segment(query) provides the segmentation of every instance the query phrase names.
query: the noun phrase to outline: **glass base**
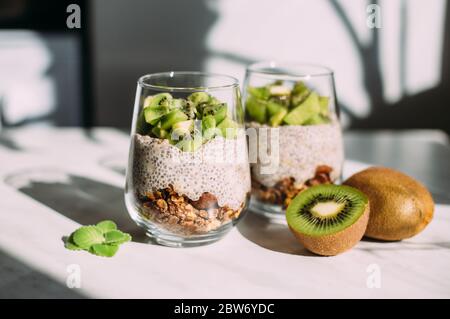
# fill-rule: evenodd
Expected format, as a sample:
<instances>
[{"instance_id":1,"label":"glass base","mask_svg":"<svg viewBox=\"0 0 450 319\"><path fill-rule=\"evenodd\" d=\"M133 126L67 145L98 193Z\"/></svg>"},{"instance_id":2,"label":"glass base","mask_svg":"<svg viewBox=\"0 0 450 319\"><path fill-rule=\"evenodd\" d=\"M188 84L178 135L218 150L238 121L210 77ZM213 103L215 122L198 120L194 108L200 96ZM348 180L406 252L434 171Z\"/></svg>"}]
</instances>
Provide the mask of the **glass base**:
<instances>
[{"instance_id":1,"label":"glass base","mask_svg":"<svg viewBox=\"0 0 450 319\"><path fill-rule=\"evenodd\" d=\"M285 210L279 205L270 204L266 203L260 201L253 196L250 201L250 210L255 213L263 216L266 218L270 219L271 222L282 224L287 224L285 217Z\"/></svg>"},{"instance_id":2,"label":"glass base","mask_svg":"<svg viewBox=\"0 0 450 319\"><path fill-rule=\"evenodd\" d=\"M227 234L233 228L233 222L230 222L217 229L204 234L186 236L174 234L156 226L156 225L151 222L144 219L138 215L139 216L132 216L135 222L146 230L146 234L149 238L151 243L155 243L164 246L180 248L201 246L213 243L219 240Z\"/></svg>"}]
</instances>

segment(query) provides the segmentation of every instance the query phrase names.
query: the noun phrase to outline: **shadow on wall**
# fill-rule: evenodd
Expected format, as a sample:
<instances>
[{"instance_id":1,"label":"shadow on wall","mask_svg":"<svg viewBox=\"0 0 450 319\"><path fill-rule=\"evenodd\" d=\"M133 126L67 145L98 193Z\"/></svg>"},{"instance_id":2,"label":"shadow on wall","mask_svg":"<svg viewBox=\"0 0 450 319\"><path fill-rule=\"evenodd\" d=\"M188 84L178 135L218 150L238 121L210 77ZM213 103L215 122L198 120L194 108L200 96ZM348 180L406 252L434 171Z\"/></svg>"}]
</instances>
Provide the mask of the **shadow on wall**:
<instances>
[{"instance_id":1,"label":"shadow on wall","mask_svg":"<svg viewBox=\"0 0 450 319\"><path fill-rule=\"evenodd\" d=\"M94 40L95 61L97 77L96 78L97 104L96 124L109 126L126 127L130 125L137 79L140 75L170 70L202 70L207 53L205 46L208 31L217 18L214 12L209 9L205 1L165 0L134 0L131 6L128 1L116 0L98 0L92 3L96 18L93 22L95 31ZM116 44L120 38L120 45ZM113 107L115 112L110 112Z\"/></svg>"},{"instance_id":2,"label":"shadow on wall","mask_svg":"<svg viewBox=\"0 0 450 319\"><path fill-rule=\"evenodd\" d=\"M405 88L406 76L406 37L407 31L406 24L408 5L406 0L401 0L400 21L400 53L399 58L402 98L397 102L393 104L388 103L384 97L380 59L380 41L378 29L372 28L372 41L367 45L362 44L345 11L337 0L329 0L329 1L350 37L356 50L363 69L363 82L372 106L369 115L365 118L359 118L344 105L340 105L343 111L349 115L351 120L351 128L362 129L379 129L433 128L443 130L450 134L450 127L448 120L450 113L448 106L450 102L449 62L450 30L450 4L446 3L446 10L444 26L441 82L437 87L412 95L408 95ZM369 1L376 4L380 1Z\"/></svg>"}]
</instances>

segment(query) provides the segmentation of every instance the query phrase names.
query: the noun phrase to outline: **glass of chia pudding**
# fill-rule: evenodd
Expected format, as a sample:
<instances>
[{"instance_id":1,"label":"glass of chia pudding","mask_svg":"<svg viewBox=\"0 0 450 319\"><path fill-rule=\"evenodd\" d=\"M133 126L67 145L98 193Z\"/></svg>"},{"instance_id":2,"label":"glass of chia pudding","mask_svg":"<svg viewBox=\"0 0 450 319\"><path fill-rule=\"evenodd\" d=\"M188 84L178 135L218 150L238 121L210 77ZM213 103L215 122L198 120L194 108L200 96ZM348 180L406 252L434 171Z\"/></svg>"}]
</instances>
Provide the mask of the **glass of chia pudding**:
<instances>
[{"instance_id":1,"label":"glass of chia pudding","mask_svg":"<svg viewBox=\"0 0 450 319\"><path fill-rule=\"evenodd\" d=\"M138 81L131 134L130 154L126 180L125 195L127 208L133 220L145 229L150 237L159 244L178 247L202 245L218 240L230 230L243 215L246 209L251 189L247 145L244 127L244 118L238 81L229 76L196 72L168 72L142 76Z\"/></svg>"},{"instance_id":2,"label":"glass of chia pudding","mask_svg":"<svg viewBox=\"0 0 450 319\"><path fill-rule=\"evenodd\" d=\"M251 165L252 192L251 207L254 211L276 220L284 220L285 209L297 194L311 186L337 182L341 177L343 158L343 146L338 107L336 102L333 72L325 67L314 65L276 62L270 61L250 65L247 69L244 87L245 119L249 141L249 158ZM254 129L254 135L249 133Z\"/></svg>"}]
</instances>

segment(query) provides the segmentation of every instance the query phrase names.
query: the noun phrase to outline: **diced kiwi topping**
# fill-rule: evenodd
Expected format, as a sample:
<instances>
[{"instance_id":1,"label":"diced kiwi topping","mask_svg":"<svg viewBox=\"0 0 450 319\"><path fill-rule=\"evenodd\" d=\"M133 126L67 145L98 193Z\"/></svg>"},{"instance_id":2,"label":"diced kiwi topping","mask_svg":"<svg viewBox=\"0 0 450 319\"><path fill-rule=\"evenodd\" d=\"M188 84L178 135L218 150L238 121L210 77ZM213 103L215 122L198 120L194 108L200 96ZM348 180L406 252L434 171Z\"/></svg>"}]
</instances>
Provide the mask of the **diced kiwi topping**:
<instances>
[{"instance_id":1,"label":"diced kiwi topping","mask_svg":"<svg viewBox=\"0 0 450 319\"><path fill-rule=\"evenodd\" d=\"M319 94L306 86L304 82L296 82L292 88L286 85L281 81L273 82L275 83L260 87L247 87L248 96L246 102L246 117L247 121L253 121L275 127L282 125L315 125L330 123L329 104L329 97L325 96L319 96Z\"/></svg>"},{"instance_id":2,"label":"diced kiwi topping","mask_svg":"<svg viewBox=\"0 0 450 319\"><path fill-rule=\"evenodd\" d=\"M202 145L216 136L222 136L226 138L234 138L237 133L238 123L231 119L228 111L227 104L220 101L216 98L205 92L195 92L185 98L174 98L170 93L162 93L145 97L143 104L143 108L138 117L136 128L137 133L144 135L148 135L156 138L165 139L182 150L192 152L198 149Z\"/></svg>"}]
</instances>

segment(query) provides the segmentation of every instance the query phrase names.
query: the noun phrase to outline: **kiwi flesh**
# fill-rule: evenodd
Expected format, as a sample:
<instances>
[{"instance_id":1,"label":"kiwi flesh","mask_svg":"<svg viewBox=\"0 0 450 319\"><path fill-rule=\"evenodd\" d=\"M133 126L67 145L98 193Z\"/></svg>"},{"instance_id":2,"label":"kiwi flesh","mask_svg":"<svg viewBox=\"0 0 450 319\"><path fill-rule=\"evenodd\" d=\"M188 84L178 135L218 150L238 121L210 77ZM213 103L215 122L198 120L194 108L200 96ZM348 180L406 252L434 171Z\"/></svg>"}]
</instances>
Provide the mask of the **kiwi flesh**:
<instances>
[{"instance_id":1,"label":"kiwi flesh","mask_svg":"<svg viewBox=\"0 0 450 319\"><path fill-rule=\"evenodd\" d=\"M232 138L236 137L237 134L238 124L234 121L227 117L216 127L220 130L222 136L226 138Z\"/></svg>"},{"instance_id":2,"label":"kiwi flesh","mask_svg":"<svg viewBox=\"0 0 450 319\"><path fill-rule=\"evenodd\" d=\"M369 215L369 201L365 194L354 188L348 186L334 185L330 184L314 186L298 194L287 208L286 215L287 222L291 230L297 238L305 247L305 248L318 255L330 256L339 254L353 247L363 236L367 226Z\"/></svg>"},{"instance_id":3,"label":"kiwi flesh","mask_svg":"<svg viewBox=\"0 0 450 319\"><path fill-rule=\"evenodd\" d=\"M271 126L273 127L277 127L282 123L283 119L287 113L287 109L283 108L281 108L281 109L271 116L269 121Z\"/></svg>"},{"instance_id":4,"label":"kiwi flesh","mask_svg":"<svg viewBox=\"0 0 450 319\"><path fill-rule=\"evenodd\" d=\"M266 118L267 108L266 103L260 101L255 98L250 96L247 100L245 106L246 106L246 110L250 117L251 118L255 120L257 122L263 124L266 122Z\"/></svg>"},{"instance_id":5,"label":"kiwi flesh","mask_svg":"<svg viewBox=\"0 0 450 319\"><path fill-rule=\"evenodd\" d=\"M423 230L432 221L434 210L434 202L430 193L422 184L410 177L398 171L384 167L371 167L355 174L345 181L344 184L357 188L366 194L370 201L370 205L371 213L365 236L376 239L388 241L395 241L405 239L414 236Z\"/></svg>"},{"instance_id":6,"label":"kiwi flesh","mask_svg":"<svg viewBox=\"0 0 450 319\"><path fill-rule=\"evenodd\" d=\"M320 112L320 106L319 97L316 92L312 92L301 104L287 114L284 118L284 122L290 125L301 125L308 121L311 117Z\"/></svg>"},{"instance_id":7,"label":"kiwi flesh","mask_svg":"<svg viewBox=\"0 0 450 319\"><path fill-rule=\"evenodd\" d=\"M188 116L180 110L179 109L175 109L165 115L161 118L161 128L167 130L171 128L172 126L178 122L184 121L188 120Z\"/></svg>"}]
</instances>

